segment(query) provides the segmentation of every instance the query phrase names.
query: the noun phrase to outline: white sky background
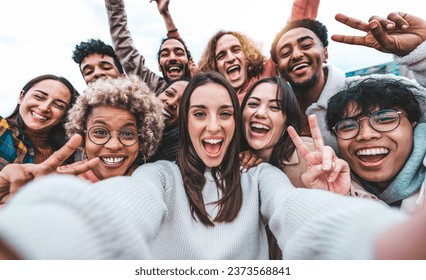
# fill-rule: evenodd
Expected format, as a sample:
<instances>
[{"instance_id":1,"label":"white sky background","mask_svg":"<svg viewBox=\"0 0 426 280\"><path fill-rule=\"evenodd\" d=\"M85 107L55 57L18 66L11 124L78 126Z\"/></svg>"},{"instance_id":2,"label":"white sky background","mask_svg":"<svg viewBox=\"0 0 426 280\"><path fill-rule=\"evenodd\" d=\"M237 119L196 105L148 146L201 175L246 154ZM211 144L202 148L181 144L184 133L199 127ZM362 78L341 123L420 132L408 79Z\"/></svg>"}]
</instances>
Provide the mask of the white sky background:
<instances>
[{"instance_id":1,"label":"white sky background","mask_svg":"<svg viewBox=\"0 0 426 280\"><path fill-rule=\"evenodd\" d=\"M0 116L7 117L15 107L19 92L26 82L39 75L50 73L67 77L81 94L85 85L77 65L71 58L75 45L90 38L98 38L111 45L105 5L103 0L15 0L2 3L0 19L0 97ZM194 0L171 0L169 9L180 32L197 63L211 35L220 29L240 31L259 42L265 55L269 57L269 49L275 35L284 25L288 17L293 0L216 0L212 1ZM362 34L335 21L333 16L338 12L367 21L371 15L387 16L390 12L402 11L426 18L420 1L380 0L321 0L318 19L328 27L329 37L333 34ZM134 42L139 51L145 56L147 67L158 72L156 54L161 40L167 33L162 19L157 10L156 4L145 0L125 0L129 28L132 33ZM346 45L335 43L330 40L329 51L329 61L346 71L354 70L390 61L392 56L363 47Z\"/></svg>"}]
</instances>

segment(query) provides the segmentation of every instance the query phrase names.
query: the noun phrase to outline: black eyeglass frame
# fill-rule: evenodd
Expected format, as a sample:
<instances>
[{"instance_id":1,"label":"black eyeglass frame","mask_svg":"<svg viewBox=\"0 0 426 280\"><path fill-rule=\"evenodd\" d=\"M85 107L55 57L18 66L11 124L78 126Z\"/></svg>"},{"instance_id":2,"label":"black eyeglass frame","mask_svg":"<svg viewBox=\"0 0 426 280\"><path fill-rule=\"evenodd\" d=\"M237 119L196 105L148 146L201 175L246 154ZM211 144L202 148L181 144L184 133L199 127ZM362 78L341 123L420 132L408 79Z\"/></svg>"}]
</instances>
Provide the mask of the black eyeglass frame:
<instances>
[{"instance_id":1,"label":"black eyeglass frame","mask_svg":"<svg viewBox=\"0 0 426 280\"><path fill-rule=\"evenodd\" d=\"M389 109L381 109L374 112L367 116L358 119L352 118L346 118L336 123L332 128L334 132L337 137L343 140L349 140L355 138L359 133L361 128L360 121L366 119L368 119L368 124L369 124L371 128L378 132L389 132L394 130L399 127L399 126L401 122L401 114L404 114L404 112L395 110L396 109L387 108ZM378 129L372 125L371 121L371 117L380 113L381 112L387 112L385 111L397 113L398 118L398 122L395 127L391 129L383 130ZM350 137L346 137L346 138L339 135L337 127L342 123L349 120L356 121L357 125L357 131L355 135Z\"/></svg>"},{"instance_id":2,"label":"black eyeglass frame","mask_svg":"<svg viewBox=\"0 0 426 280\"><path fill-rule=\"evenodd\" d=\"M139 141L139 137L142 135L135 129L129 128L125 128L117 132L112 132L106 128L101 126L93 126L88 129L89 130L84 130L84 131L87 135L89 139L93 144L101 146L106 144L112 137L112 133L116 133L117 135L117 137L120 143L125 146L131 146L135 144ZM93 140L90 136L90 131L95 128L99 128L104 130L108 132L108 138L102 143L93 141ZM127 144L123 143L120 136L123 131L126 131L131 130L135 132L137 137L135 139L134 143L130 144Z\"/></svg>"}]
</instances>

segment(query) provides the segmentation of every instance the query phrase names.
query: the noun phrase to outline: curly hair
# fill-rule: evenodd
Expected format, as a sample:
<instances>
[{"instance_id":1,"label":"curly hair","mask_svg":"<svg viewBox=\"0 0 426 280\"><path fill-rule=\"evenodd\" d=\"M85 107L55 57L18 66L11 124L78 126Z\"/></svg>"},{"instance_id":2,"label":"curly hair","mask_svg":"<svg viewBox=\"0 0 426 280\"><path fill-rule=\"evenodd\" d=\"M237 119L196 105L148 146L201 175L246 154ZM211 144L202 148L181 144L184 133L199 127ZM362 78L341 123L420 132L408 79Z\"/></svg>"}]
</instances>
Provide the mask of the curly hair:
<instances>
[{"instance_id":1,"label":"curly hair","mask_svg":"<svg viewBox=\"0 0 426 280\"><path fill-rule=\"evenodd\" d=\"M206 72L217 71L216 60L215 52L216 52L217 43L221 37L228 34L236 37L239 41L242 47L247 63L247 72L249 78L254 77L258 75L263 71L266 58L265 57L256 43L251 39L245 35L239 32L229 31L222 31L217 32L209 41L207 46L200 60L199 65L199 72Z\"/></svg>"},{"instance_id":2,"label":"curly hair","mask_svg":"<svg viewBox=\"0 0 426 280\"><path fill-rule=\"evenodd\" d=\"M154 94L148 87L139 77L131 75L115 78L98 79L87 87L79 98L74 106L69 112L68 121L65 125L66 132L69 138L76 133L84 136L88 118L93 108L101 105L113 106L128 110L135 116L139 132L141 136L139 140L140 146L140 152L145 156L147 160L155 153L161 140L164 128L164 118L161 112L162 104Z\"/></svg>"},{"instance_id":3,"label":"curly hair","mask_svg":"<svg viewBox=\"0 0 426 280\"><path fill-rule=\"evenodd\" d=\"M117 68L122 75L124 72L122 65L117 56L113 48L109 45L105 44L102 40L98 39L94 39L92 38L85 42L81 42L80 44L76 45L72 55L72 59L79 65L81 65L82 61L88 56L95 53L102 55L106 55L111 57L114 59L114 63Z\"/></svg>"},{"instance_id":4,"label":"curly hair","mask_svg":"<svg viewBox=\"0 0 426 280\"><path fill-rule=\"evenodd\" d=\"M306 19L294 20L287 23L287 24L275 37L273 42L271 46L270 54L273 61L277 64L278 60L276 49L278 42L285 33L291 30L298 28L305 28L311 30L318 37L322 44L325 49L328 45L328 32L326 26L319 21L312 19Z\"/></svg>"}]
</instances>

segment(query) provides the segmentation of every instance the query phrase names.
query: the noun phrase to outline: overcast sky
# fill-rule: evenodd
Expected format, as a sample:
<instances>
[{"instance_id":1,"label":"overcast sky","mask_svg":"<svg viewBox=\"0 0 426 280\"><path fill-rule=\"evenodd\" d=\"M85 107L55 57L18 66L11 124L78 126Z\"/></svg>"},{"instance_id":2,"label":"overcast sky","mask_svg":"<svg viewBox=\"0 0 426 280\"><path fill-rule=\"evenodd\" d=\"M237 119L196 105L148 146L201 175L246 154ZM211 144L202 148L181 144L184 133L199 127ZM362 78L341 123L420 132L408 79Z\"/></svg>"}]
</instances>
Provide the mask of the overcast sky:
<instances>
[{"instance_id":1,"label":"overcast sky","mask_svg":"<svg viewBox=\"0 0 426 280\"><path fill-rule=\"evenodd\" d=\"M6 117L15 106L19 92L26 82L38 75L49 73L60 75L68 78L81 93L85 86L77 65L70 59L75 45L90 38L98 38L111 44L104 0L13 0L2 3L0 22L0 75L1 79L0 94L0 115ZM290 11L292 0L216 0L212 1L194 0L171 0L170 9L180 33L197 62L209 39L219 29L241 31L262 45L264 54L269 56L269 48L275 35L284 25ZM372 14L384 16L394 11L403 11L426 18L424 9L419 8L421 1L382 0L322 0L319 9L318 19L327 26L330 34L357 34L359 33L335 21L333 16L339 12L367 21ZM147 66L157 72L156 54L161 40L166 35L166 29L155 3L150 4L148 0L125 0L129 26L136 46L146 59ZM347 71L354 70L390 61L392 56L362 47L351 46L330 42L329 51L329 61Z\"/></svg>"}]
</instances>

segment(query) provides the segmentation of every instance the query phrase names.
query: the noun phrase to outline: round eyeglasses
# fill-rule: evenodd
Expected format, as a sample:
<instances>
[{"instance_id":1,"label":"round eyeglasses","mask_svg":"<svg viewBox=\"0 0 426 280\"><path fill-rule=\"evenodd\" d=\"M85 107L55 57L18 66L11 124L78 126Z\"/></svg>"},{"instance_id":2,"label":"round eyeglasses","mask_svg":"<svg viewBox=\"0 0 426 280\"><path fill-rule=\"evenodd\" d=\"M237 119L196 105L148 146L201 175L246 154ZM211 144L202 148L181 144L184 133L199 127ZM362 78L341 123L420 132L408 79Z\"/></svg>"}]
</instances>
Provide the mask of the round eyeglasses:
<instances>
[{"instance_id":1,"label":"round eyeglasses","mask_svg":"<svg viewBox=\"0 0 426 280\"><path fill-rule=\"evenodd\" d=\"M123 129L118 132L111 132L107 129L103 127L99 126L94 126L89 129L83 132L87 133L89 140L93 143L97 145L103 145L107 143L111 138L111 133L116 133L118 138L119 142L125 146L130 146L135 144L138 140L138 137L142 134L138 134L137 130L129 128Z\"/></svg>"},{"instance_id":2,"label":"round eyeglasses","mask_svg":"<svg viewBox=\"0 0 426 280\"><path fill-rule=\"evenodd\" d=\"M401 111L397 111L393 109L384 109L373 112L370 116L366 116L359 119L350 118L344 119L338 122L333 128L334 131L338 137L344 140L348 140L356 137L359 133L361 127L359 122L362 120L367 119L370 126L375 130L379 132L387 132L391 131L395 129L399 126L400 122L400 117Z\"/></svg>"}]
</instances>

